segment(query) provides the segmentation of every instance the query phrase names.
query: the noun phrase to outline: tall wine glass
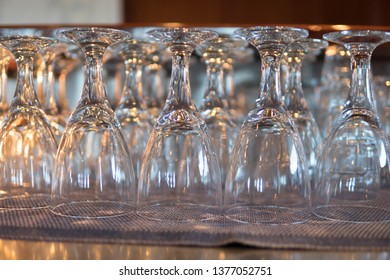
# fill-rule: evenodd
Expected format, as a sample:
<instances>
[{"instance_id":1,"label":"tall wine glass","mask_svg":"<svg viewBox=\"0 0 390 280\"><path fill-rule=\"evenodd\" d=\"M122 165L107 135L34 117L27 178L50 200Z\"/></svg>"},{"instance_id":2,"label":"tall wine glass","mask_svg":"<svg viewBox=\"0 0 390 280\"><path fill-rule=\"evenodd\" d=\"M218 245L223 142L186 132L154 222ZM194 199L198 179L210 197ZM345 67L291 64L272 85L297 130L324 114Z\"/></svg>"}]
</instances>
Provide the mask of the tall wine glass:
<instances>
[{"instance_id":1,"label":"tall wine glass","mask_svg":"<svg viewBox=\"0 0 390 280\"><path fill-rule=\"evenodd\" d=\"M248 46L242 46L238 48L230 49L229 55L224 64L223 65L225 92L229 107L229 111L233 118L233 121L239 126L241 126L248 112L245 110L245 106L241 100L242 98L242 93L239 95L237 91L236 84L236 76L235 67L240 64L244 67L249 64L254 62L255 56L255 50Z\"/></svg>"},{"instance_id":2,"label":"tall wine glass","mask_svg":"<svg viewBox=\"0 0 390 280\"><path fill-rule=\"evenodd\" d=\"M239 131L239 127L234 121L234 117L229 109L229 104L225 94L223 65L229 57L231 50L236 49L243 46L243 41L232 39L227 36L221 36L221 33L217 39L207 41L196 48L197 53L202 56L202 60L207 64L207 74L208 82L201 105L199 110L207 125L219 162L222 184L224 184L225 179L236 137Z\"/></svg>"},{"instance_id":3,"label":"tall wine glass","mask_svg":"<svg viewBox=\"0 0 390 280\"><path fill-rule=\"evenodd\" d=\"M143 94L142 69L144 64L145 56L158 49L159 44L135 39L130 39L120 43L115 48L124 61L126 74L125 83L123 90L122 97L115 111L116 116L121 125L123 133L133 161L136 179L138 178L143 154L152 129L152 122L153 118L146 109L145 99Z\"/></svg>"},{"instance_id":4,"label":"tall wine glass","mask_svg":"<svg viewBox=\"0 0 390 280\"><path fill-rule=\"evenodd\" d=\"M261 57L261 77L260 94L256 102L256 106L248 115L243 124L235 145L225 186L225 192L224 203L227 217L242 222L252 223L279 224L300 223L309 220L308 209L310 205L310 182L307 172L305 155L300 137L294 122L285 109L280 89L280 60L288 45L294 41L308 36L308 31L303 29L288 27L253 27L235 30L235 35L246 40L257 48Z\"/></svg>"},{"instance_id":5,"label":"tall wine glass","mask_svg":"<svg viewBox=\"0 0 390 280\"><path fill-rule=\"evenodd\" d=\"M72 79L72 76L77 76L82 71L81 67L83 63L82 59L83 59L82 51L78 47L73 44L69 44L67 50L67 51L58 55L54 61L58 74L58 99L59 111L61 115L68 119L71 113L73 106L69 102L69 98L73 98L76 100L79 98L72 96L68 96L68 91L69 89L68 84L74 85L74 79ZM72 89L75 87L71 87Z\"/></svg>"},{"instance_id":6,"label":"tall wine glass","mask_svg":"<svg viewBox=\"0 0 390 280\"><path fill-rule=\"evenodd\" d=\"M284 55L287 68L287 85L284 94L286 107L294 121L300 135L306 157L307 166L311 180L312 185L314 182L314 177L318 159L322 151L322 137L316 122L306 101L302 87L301 72L302 62L306 54L314 53L326 48L328 44L327 41L316 39L306 38L297 41L289 45Z\"/></svg>"},{"instance_id":7,"label":"tall wine glass","mask_svg":"<svg viewBox=\"0 0 390 280\"><path fill-rule=\"evenodd\" d=\"M374 84L373 88L374 92L374 98L376 102L376 106L379 118L383 126L383 130L384 130L389 140L390 140L390 77L386 76L374 76Z\"/></svg>"},{"instance_id":8,"label":"tall wine glass","mask_svg":"<svg viewBox=\"0 0 390 280\"><path fill-rule=\"evenodd\" d=\"M49 205L51 184L53 179L53 173L54 159L57 145L48 120L38 101L33 82L33 69L34 57L39 50L55 42L53 39L34 36L20 35L0 36L0 44L9 49L14 55L17 66L17 81L14 97L8 113L4 118L0 131L0 171L2 175L0 179L0 209L24 209L45 207ZM0 35L8 34L7 30L1 30Z\"/></svg>"},{"instance_id":9,"label":"tall wine glass","mask_svg":"<svg viewBox=\"0 0 390 280\"><path fill-rule=\"evenodd\" d=\"M345 46L351 52L351 59L352 77L350 90L342 112L334 126L325 143L322 155L319 161L316 184L315 207L314 214L327 219L352 222L373 222L390 220L390 210L376 206L376 201L381 198L390 185L389 146L387 138L377 115L373 100L371 85L371 56L374 49L381 44L390 41L390 32L353 30L347 31L328 33L324 35L325 39Z\"/></svg>"},{"instance_id":10,"label":"tall wine glass","mask_svg":"<svg viewBox=\"0 0 390 280\"><path fill-rule=\"evenodd\" d=\"M350 66L350 53L344 46L332 44L328 46L325 52L325 56L322 70L319 101L316 109L313 113L322 135L323 139L326 139L330 132L332 127L341 113L349 91L351 75Z\"/></svg>"},{"instance_id":11,"label":"tall wine glass","mask_svg":"<svg viewBox=\"0 0 390 280\"><path fill-rule=\"evenodd\" d=\"M149 36L160 41L167 46L172 55L172 71L168 96L165 106L155 124L144 155L139 180L139 214L150 219L178 221L201 220L209 219L221 209L222 193L221 176L217 158L204 120L197 110L191 97L191 91L189 79L189 59L195 47L203 42L218 37L215 32L201 29L181 28L174 28L170 29L159 29L148 31Z\"/></svg>"},{"instance_id":12,"label":"tall wine glass","mask_svg":"<svg viewBox=\"0 0 390 280\"><path fill-rule=\"evenodd\" d=\"M55 136L58 143L59 143L66 124L66 117L59 112L55 98L55 89L54 64L54 60L56 56L62 53L66 52L67 48L66 44L59 42L46 48L40 52L41 56L41 62L38 67L37 74L37 90L39 99L43 109L48 117L51 125L51 129Z\"/></svg>"},{"instance_id":13,"label":"tall wine glass","mask_svg":"<svg viewBox=\"0 0 390 280\"><path fill-rule=\"evenodd\" d=\"M164 64L170 60L170 55L166 48L159 48L158 50L150 54L146 58L146 64L144 69L145 77L145 90L147 98L146 101L146 105L150 114L153 116L155 122L159 116L164 106L167 96L168 87L168 83L167 74L164 68Z\"/></svg>"},{"instance_id":14,"label":"tall wine glass","mask_svg":"<svg viewBox=\"0 0 390 280\"><path fill-rule=\"evenodd\" d=\"M4 116L7 112L8 110L7 97L6 91L8 74L7 75L8 67L11 58L13 57L11 52L7 49L3 47L0 47L0 122Z\"/></svg>"},{"instance_id":15,"label":"tall wine glass","mask_svg":"<svg viewBox=\"0 0 390 280\"><path fill-rule=\"evenodd\" d=\"M57 36L70 40L82 49L85 57L85 79L83 91L79 102L70 117L63 133L56 157L52 195L52 210L55 214L70 217L96 218L116 216L125 214L134 209L135 204L136 184L132 162L118 122L108 102L102 78L102 61L103 55L108 46L117 41L122 40L130 35L126 32L112 29L91 27L89 28L72 28L59 30Z\"/></svg>"}]
</instances>

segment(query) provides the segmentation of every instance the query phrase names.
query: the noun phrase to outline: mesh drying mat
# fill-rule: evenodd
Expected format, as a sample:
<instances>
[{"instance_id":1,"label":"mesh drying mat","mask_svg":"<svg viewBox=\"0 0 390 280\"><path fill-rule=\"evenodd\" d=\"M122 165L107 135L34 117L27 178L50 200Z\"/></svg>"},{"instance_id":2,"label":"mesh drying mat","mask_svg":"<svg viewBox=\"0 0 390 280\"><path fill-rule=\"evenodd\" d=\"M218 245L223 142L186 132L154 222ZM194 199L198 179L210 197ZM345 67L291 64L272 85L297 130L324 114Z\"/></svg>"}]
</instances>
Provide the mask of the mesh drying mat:
<instances>
[{"instance_id":1,"label":"mesh drying mat","mask_svg":"<svg viewBox=\"0 0 390 280\"><path fill-rule=\"evenodd\" d=\"M203 221L183 222L163 222L145 219L133 213L125 216L99 219L78 219L55 216L46 208L36 210L10 211L0 211L0 239L16 239L46 241L60 241L129 244L220 246L235 243L264 248L285 249L326 249L349 250L390 250L390 222L362 223L352 223L324 220L312 215L307 223L284 225L246 224L222 217ZM374 206L390 210L390 190Z\"/></svg>"}]
</instances>

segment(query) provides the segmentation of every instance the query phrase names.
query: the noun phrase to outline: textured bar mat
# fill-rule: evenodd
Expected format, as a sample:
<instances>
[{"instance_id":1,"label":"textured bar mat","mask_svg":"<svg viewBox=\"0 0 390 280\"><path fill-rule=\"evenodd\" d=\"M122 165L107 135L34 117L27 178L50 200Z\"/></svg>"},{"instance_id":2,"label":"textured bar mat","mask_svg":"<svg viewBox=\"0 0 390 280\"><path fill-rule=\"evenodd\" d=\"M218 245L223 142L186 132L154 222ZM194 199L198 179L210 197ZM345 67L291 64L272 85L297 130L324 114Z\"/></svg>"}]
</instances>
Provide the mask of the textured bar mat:
<instances>
[{"instance_id":1,"label":"textured bar mat","mask_svg":"<svg viewBox=\"0 0 390 280\"><path fill-rule=\"evenodd\" d=\"M125 216L97 219L78 219L55 216L46 208L36 210L0 211L0 238L5 239L49 241L61 241L128 244L169 245L222 246L235 243L264 248L285 249L326 249L349 250L390 250L390 222L360 223L352 223L323 220L313 215L306 223L287 225L272 225L241 223L221 216L204 221L182 222L163 222L145 219L134 213ZM390 210L390 192L382 196L376 207Z\"/></svg>"}]
</instances>

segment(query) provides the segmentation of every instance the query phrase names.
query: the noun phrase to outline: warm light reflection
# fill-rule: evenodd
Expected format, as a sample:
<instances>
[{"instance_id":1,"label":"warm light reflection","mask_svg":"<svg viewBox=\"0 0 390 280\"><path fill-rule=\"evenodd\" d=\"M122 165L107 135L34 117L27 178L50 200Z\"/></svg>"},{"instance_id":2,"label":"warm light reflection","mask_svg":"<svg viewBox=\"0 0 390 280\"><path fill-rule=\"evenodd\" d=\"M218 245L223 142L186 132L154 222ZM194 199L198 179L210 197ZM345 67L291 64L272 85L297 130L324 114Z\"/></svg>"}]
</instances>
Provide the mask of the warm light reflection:
<instances>
[{"instance_id":1,"label":"warm light reflection","mask_svg":"<svg viewBox=\"0 0 390 280\"><path fill-rule=\"evenodd\" d=\"M319 25L310 25L308 28L308 30L318 32L322 30L322 27Z\"/></svg>"},{"instance_id":2,"label":"warm light reflection","mask_svg":"<svg viewBox=\"0 0 390 280\"><path fill-rule=\"evenodd\" d=\"M167 28L178 28L183 26L183 24L179 22L167 22L169 23L164 23L163 26Z\"/></svg>"},{"instance_id":3,"label":"warm light reflection","mask_svg":"<svg viewBox=\"0 0 390 280\"><path fill-rule=\"evenodd\" d=\"M338 31L349 30L351 29L351 26L347 25L333 25L330 27Z\"/></svg>"},{"instance_id":4,"label":"warm light reflection","mask_svg":"<svg viewBox=\"0 0 390 280\"><path fill-rule=\"evenodd\" d=\"M138 260L143 260L164 259L168 260L177 259L212 259L216 260L243 259L330 259L387 259L390 257L388 252L362 252L322 251L274 250L260 249L239 246L223 247L197 247L175 246L156 246L116 244L105 244L57 242L38 242L19 240L4 240L0 239L0 260L19 260L17 259L29 260L34 259L39 260L64 260L68 259L73 260L101 259L106 260L121 260L125 259Z\"/></svg>"}]
</instances>

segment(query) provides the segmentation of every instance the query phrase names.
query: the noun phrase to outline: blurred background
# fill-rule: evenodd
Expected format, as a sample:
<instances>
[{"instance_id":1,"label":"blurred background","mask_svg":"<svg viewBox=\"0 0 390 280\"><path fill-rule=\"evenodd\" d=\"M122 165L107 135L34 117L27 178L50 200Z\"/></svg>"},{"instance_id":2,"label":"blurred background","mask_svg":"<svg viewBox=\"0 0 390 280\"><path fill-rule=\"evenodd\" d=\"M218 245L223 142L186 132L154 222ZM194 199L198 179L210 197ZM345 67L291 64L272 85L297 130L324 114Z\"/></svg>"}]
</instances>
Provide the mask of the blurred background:
<instances>
[{"instance_id":1,"label":"blurred background","mask_svg":"<svg viewBox=\"0 0 390 280\"><path fill-rule=\"evenodd\" d=\"M161 24L167 24L174 26L180 23L196 26L214 27L219 26L248 26L274 24L298 26L302 25L310 30L310 37L321 38L324 32L347 29L357 25L375 29L390 29L390 1L384 0L356 0L352 1L342 0L200 0L193 1L183 0L37 0L30 1L22 0L0 0L0 26L15 25L108 25L124 27L153 26ZM260 69L259 58L255 50L255 59L249 63L236 65L235 74L237 97L242 106L248 110L252 107L257 96L260 80ZM307 98L312 98L315 105L318 101L324 56L324 52L316 57L305 60L303 70L303 84ZM206 86L205 65L200 60L199 56L194 55L191 65L191 82L193 97L198 105L201 100ZM106 64L106 85L108 94L113 103L117 102L122 90L123 81L118 82L118 69L122 71L123 67L117 67L117 60L112 64L109 60ZM373 58L375 75L384 76L390 76L390 43L376 48ZM81 64L69 73L67 81L70 101L74 106L77 101L78 96L83 82ZM169 78L170 61L167 61L164 65ZM12 94L14 85L10 83L8 92Z\"/></svg>"},{"instance_id":2,"label":"blurred background","mask_svg":"<svg viewBox=\"0 0 390 280\"><path fill-rule=\"evenodd\" d=\"M143 24L158 23L172 23L177 22L191 24L328 24L361 25L390 25L390 19L388 15L390 8L390 1L384 0L356 0L352 1L340 0L257 0L198 0L194 1L180 0L171 0L167 1L153 0L37 0L30 1L22 0L0 0L0 24L6 25L21 24L108 24L131 23Z\"/></svg>"}]
</instances>

